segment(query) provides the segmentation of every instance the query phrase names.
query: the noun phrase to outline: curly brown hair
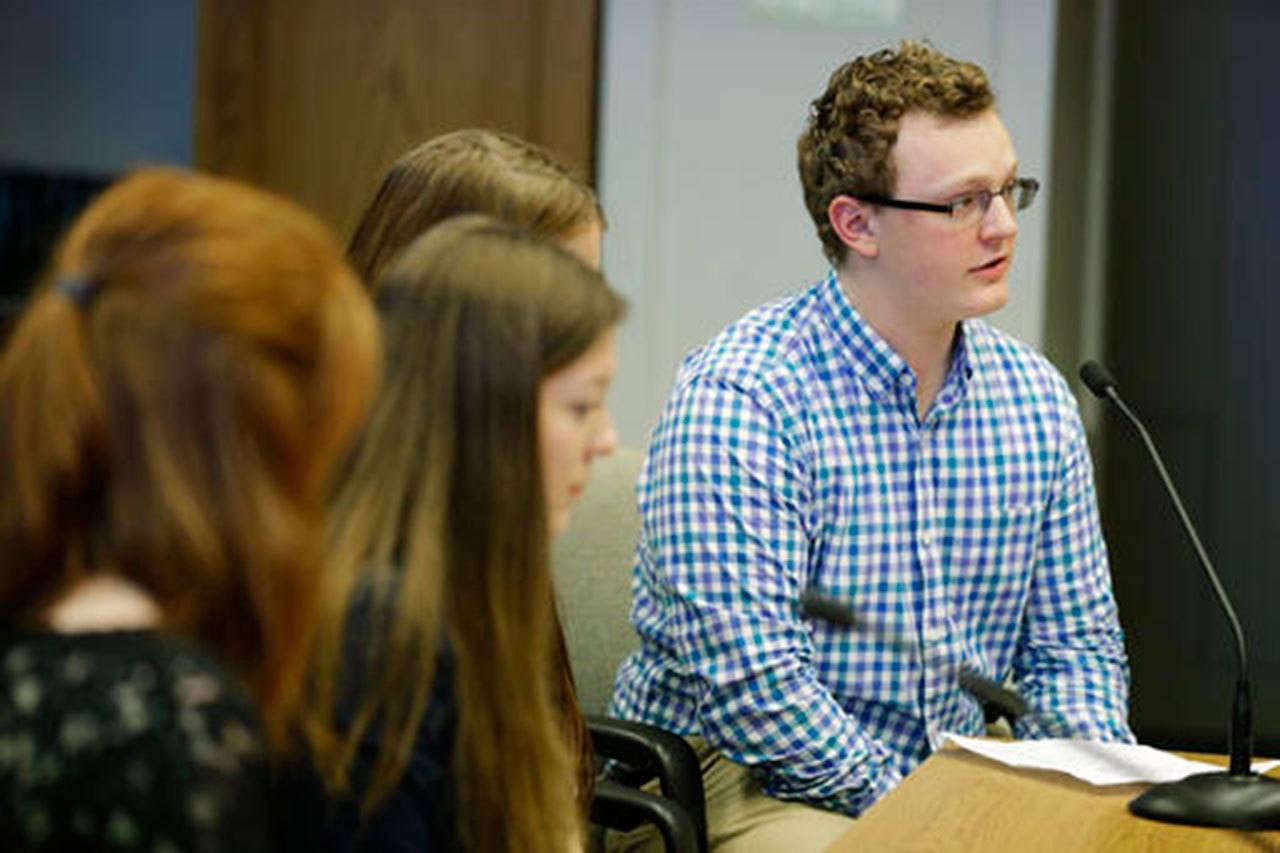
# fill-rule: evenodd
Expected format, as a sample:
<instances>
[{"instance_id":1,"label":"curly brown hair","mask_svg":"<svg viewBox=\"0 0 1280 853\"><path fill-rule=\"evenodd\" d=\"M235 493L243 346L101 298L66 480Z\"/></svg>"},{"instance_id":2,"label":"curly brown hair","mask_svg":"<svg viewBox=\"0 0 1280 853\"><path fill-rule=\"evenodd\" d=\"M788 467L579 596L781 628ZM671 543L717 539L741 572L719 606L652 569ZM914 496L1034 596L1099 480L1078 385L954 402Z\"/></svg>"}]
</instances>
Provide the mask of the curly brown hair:
<instances>
[{"instance_id":1,"label":"curly brown hair","mask_svg":"<svg viewBox=\"0 0 1280 853\"><path fill-rule=\"evenodd\" d=\"M952 118L968 118L994 107L995 98L984 72L978 65L949 57L925 41L902 40L897 49L885 49L849 61L833 71L825 91L811 103L807 125L797 141L797 164L808 210L815 223L826 257L837 266L843 262L848 251L828 222L827 211L832 199L841 194L891 195L897 178L892 155L902 116L914 110Z\"/></svg>"}]
</instances>

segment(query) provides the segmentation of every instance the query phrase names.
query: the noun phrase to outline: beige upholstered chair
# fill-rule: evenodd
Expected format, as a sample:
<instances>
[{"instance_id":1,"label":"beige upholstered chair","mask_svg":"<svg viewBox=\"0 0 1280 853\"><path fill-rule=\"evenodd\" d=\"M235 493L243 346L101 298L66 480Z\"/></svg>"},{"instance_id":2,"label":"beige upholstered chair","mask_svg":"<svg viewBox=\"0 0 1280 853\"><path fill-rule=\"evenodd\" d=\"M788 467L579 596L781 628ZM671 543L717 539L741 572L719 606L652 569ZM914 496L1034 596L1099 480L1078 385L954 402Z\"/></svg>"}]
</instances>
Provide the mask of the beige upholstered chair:
<instances>
[{"instance_id":1,"label":"beige upholstered chair","mask_svg":"<svg viewBox=\"0 0 1280 853\"><path fill-rule=\"evenodd\" d=\"M637 448L621 447L613 454L595 463L593 476L574 513L569 529L557 541L554 553L555 578L570 656L584 712L595 714L605 714L611 693L614 675L622 659L639 645L630 621L632 562L639 531L634 487L645 456Z\"/></svg>"},{"instance_id":2,"label":"beige upholstered chair","mask_svg":"<svg viewBox=\"0 0 1280 853\"><path fill-rule=\"evenodd\" d=\"M645 821L656 825L669 851L703 853L707 850L704 795L697 758L683 738L647 725L605 719L615 674L622 659L639 645L630 621L632 563L640 525L635 503L635 484L645 457L638 449L624 447L596 463L593 477L576 508L569 530L555 543L554 568L564 630L580 699L598 756L617 762L614 769L628 772L597 780L591 820L599 826L624 830ZM635 787L650 777L659 779L662 796Z\"/></svg>"}]
</instances>

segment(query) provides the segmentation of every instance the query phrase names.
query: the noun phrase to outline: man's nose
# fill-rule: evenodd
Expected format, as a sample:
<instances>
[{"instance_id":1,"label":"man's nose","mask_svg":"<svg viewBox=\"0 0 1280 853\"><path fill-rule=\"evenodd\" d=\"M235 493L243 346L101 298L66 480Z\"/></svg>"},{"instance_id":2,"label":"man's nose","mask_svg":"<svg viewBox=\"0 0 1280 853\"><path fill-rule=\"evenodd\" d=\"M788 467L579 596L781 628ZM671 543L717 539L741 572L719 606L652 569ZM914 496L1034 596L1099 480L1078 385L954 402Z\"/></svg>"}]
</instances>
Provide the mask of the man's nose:
<instances>
[{"instance_id":1,"label":"man's nose","mask_svg":"<svg viewBox=\"0 0 1280 853\"><path fill-rule=\"evenodd\" d=\"M983 239L1005 239L1015 236L1018 230L1016 213L1010 201L1004 195L996 195L985 213L981 224L980 235Z\"/></svg>"}]
</instances>

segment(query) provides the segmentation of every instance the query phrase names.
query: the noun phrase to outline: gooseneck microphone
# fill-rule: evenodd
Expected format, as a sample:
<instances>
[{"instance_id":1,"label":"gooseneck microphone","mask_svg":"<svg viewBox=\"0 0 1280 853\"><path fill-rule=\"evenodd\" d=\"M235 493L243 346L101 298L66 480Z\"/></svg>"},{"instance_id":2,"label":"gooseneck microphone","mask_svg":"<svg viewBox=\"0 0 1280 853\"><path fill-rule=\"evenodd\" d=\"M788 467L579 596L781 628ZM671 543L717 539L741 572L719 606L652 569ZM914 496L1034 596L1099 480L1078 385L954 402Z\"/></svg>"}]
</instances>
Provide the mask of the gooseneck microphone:
<instances>
[{"instance_id":1,"label":"gooseneck microphone","mask_svg":"<svg viewBox=\"0 0 1280 853\"><path fill-rule=\"evenodd\" d=\"M1147 429L1120 397L1115 380L1102 364L1090 360L1080 367L1080 377L1094 395L1113 404L1136 429L1144 444L1229 624L1235 641L1238 672L1229 736L1230 765L1228 771L1192 775L1178 782L1157 785L1129 803L1130 811L1139 816L1166 822L1245 829L1280 829L1280 781L1253 773L1251 769L1252 735L1251 696L1245 638L1234 609Z\"/></svg>"},{"instance_id":2,"label":"gooseneck microphone","mask_svg":"<svg viewBox=\"0 0 1280 853\"><path fill-rule=\"evenodd\" d=\"M850 629L860 627L860 620L852 606L842 600L808 588L802 595L800 601L800 613L805 617Z\"/></svg>"},{"instance_id":3,"label":"gooseneck microphone","mask_svg":"<svg viewBox=\"0 0 1280 853\"><path fill-rule=\"evenodd\" d=\"M869 625L855 613L854 608L842 600L809 588L802 595L800 601L800 613L807 618L825 622L842 628L863 630L879 635L881 639L898 649L905 649L910 646L900 637L877 629ZM983 675L968 665L961 667L957 675L957 681L961 688L979 700L985 706L990 706L1011 722L1030 713L1029 705L1020 694Z\"/></svg>"}]
</instances>

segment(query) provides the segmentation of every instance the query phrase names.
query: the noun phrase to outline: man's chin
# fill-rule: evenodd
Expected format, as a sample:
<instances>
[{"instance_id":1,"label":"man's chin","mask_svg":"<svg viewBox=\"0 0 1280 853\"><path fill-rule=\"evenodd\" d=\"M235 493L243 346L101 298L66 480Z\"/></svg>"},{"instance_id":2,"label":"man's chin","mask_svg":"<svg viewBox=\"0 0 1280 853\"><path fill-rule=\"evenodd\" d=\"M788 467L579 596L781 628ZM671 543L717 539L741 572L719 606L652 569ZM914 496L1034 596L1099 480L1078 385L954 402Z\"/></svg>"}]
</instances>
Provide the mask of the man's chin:
<instances>
[{"instance_id":1,"label":"man's chin","mask_svg":"<svg viewBox=\"0 0 1280 853\"><path fill-rule=\"evenodd\" d=\"M1006 280L1002 279L983 288L972 301L964 319L973 319L987 316L1003 308L1008 302L1008 289Z\"/></svg>"}]
</instances>

